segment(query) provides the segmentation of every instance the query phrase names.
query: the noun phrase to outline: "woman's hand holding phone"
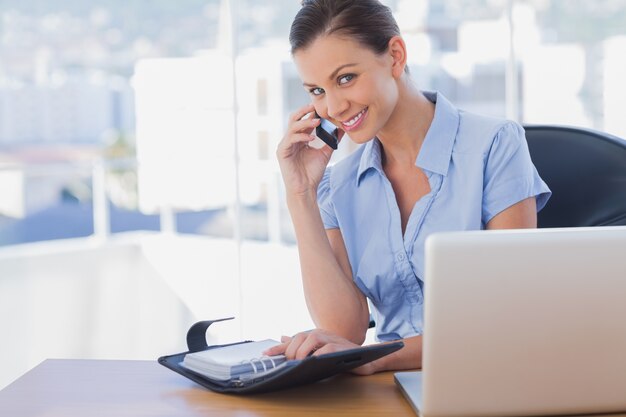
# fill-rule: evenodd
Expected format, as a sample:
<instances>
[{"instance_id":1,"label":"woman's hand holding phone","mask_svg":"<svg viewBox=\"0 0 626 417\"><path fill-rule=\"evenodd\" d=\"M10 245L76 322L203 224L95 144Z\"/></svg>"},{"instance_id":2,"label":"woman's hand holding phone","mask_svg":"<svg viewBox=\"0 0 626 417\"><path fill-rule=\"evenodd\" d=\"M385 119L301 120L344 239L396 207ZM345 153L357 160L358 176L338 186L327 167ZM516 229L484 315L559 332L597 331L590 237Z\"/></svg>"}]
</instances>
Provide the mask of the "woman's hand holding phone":
<instances>
[{"instance_id":1,"label":"woman's hand holding phone","mask_svg":"<svg viewBox=\"0 0 626 417\"><path fill-rule=\"evenodd\" d=\"M308 144L316 138L314 131L320 124L320 119L315 117L315 110L313 105L309 104L292 113L285 135L279 144L276 153L281 171L288 195L300 196L304 195L315 196L320 182L333 151L328 145L318 149L312 147Z\"/></svg>"}]
</instances>

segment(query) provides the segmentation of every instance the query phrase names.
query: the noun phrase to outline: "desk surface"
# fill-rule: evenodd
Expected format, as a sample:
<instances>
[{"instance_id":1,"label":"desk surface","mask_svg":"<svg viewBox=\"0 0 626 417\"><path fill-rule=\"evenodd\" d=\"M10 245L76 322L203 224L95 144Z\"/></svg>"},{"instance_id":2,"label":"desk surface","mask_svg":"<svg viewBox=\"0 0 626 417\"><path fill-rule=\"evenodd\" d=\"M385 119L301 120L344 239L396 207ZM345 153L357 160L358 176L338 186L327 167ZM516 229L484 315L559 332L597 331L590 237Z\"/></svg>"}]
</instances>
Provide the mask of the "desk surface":
<instances>
[{"instance_id":1,"label":"desk surface","mask_svg":"<svg viewBox=\"0 0 626 417\"><path fill-rule=\"evenodd\" d=\"M416 416L393 381L393 373L389 372L366 377L342 375L318 383L279 392L249 396L238 396L217 394L205 389L152 361L56 360L46 360L0 392L0 416L22 417L29 416L54 417L93 416L218 416L223 417L282 416L287 417L310 416Z\"/></svg>"},{"instance_id":2,"label":"desk surface","mask_svg":"<svg viewBox=\"0 0 626 417\"><path fill-rule=\"evenodd\" d=\"M217 394L205 389L152 361L56 360L46 360L0 392L0 416L22 417L125 416L161 416L165 417L192 416L248 417L265 416L297 417L304 416L405 416L416 417L393 381L393 373L389 372L366 377L341 375L328 380L305 386L273 393L250 396L238 396Z\"/></svg>"}]
</instances>

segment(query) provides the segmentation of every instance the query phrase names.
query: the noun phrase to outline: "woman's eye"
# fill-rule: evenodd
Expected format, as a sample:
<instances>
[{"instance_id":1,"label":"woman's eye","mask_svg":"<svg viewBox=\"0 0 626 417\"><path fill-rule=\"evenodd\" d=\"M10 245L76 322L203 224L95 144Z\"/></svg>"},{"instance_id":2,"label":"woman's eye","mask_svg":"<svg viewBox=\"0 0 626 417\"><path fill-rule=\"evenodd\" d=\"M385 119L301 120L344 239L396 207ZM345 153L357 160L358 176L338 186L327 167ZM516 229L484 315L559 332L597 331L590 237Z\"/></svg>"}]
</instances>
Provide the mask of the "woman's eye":
<instances>
[{"instance_id":1,"label":"woman's eye","mask_svg":"<svg viewBox=\"0 0 626 417\"><path fill-rule=\"evenodd\" d=\"M321 88L317 87L309 90L310 93L315 96L318 96L324 93L324 90Z\"/></svg>"},{"instance_id":2,"label":"woman's eye","mask_svg":"<svg viewBox=\"0 0 626 417\"><path fill-rule=\"evenodd\" d=\"M338 84L342 85L347 83L351 81L356 76L353 74L348 74L341 76L338 80Z\"/></svg>"}]
</instances>

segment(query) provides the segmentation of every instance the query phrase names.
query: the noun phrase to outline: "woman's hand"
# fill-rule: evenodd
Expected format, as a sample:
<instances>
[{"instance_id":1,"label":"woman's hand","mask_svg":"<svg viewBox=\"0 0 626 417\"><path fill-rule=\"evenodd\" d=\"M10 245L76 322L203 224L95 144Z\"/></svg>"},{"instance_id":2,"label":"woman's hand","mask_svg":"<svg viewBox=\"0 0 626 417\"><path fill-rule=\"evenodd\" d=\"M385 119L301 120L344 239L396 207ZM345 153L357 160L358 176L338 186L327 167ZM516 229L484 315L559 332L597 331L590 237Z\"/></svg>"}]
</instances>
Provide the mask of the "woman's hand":
<instances>
[{"instance_id":1,"label":"woman's hand","mask_svg":"<svg viewBox=\"0 0 626 417\"><path fill-rule=\"evenodd\" d=\"M333 151L330 147L326 145L319 149L308 146L310 142L316 138L312 131L320 124L320 119L311 117L303 119L306 115L313 115L314 105L310 104L299 109L291 115L285 135L278 146L276 154L288 195L303 195L312 192L316 193L317 189Z\"/></svg>"},{"instance_id":2,"label":"woman's hand","mask_svg":"<svg viewBox=\"0 0 626 417\"><path fill-rule=\"evenodd\" d=\"M292 337L286 336L281 337L281 344L273 347L264 352L265 355L271 356L284 354L289 360L294 359L303 359L310 355L318 355L362 347L344 338L333 334L327 331L319 329L316 329L311 331L299 333ZM371 362L350 371L359 375L370 375L376 372L374 364L375 363Z\"/></svg>"}]
</instances>

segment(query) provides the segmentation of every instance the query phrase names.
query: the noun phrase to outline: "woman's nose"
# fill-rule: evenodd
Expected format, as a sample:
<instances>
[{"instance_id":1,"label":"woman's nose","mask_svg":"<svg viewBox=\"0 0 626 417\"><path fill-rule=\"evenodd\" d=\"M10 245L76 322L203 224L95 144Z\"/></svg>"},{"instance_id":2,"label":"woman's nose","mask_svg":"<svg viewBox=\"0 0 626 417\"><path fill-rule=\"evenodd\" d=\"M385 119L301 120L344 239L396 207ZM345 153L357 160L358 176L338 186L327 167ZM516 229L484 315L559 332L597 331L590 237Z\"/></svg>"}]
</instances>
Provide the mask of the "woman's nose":
<instances>
[{"instance_id":1,"label":"woman's nose","mask_svg":"<svg viewBox=\"0 0 626 417\"><path fill-rule=\"evenodd\" d=\"M326 98L327 112L329 117L336 120L341 121L349 107L349 102L339 94L328 94L327 92Z\"/></svg>"}]
</instances>

